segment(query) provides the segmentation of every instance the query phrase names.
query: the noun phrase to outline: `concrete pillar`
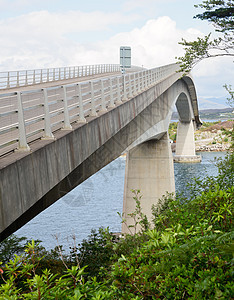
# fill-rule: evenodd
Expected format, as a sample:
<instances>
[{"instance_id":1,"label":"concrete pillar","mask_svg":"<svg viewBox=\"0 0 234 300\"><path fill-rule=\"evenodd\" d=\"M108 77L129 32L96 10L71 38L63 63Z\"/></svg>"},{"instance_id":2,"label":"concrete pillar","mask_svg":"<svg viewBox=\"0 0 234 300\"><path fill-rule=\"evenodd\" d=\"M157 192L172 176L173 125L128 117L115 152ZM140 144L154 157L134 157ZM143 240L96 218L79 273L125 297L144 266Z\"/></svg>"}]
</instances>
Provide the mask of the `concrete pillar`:
<instances>
[{"instance_id":1,"label":"concrete pillar","mask_svg":"<svg viewBox=\"0 0 234 300\"><path fill-rule=\"evenodd\" d=\"M190 162L188 163L195 162L200 162L201 160L201 156L197 155L196 156L195 150L194 129L193 121L192 120L189 122L181 122L181 120L178 124L177 130L176 147L176 152L174 157L174 161L177 162Z\"/></svg>"},{"instance_id":2,"label":"concrete pillar","mask_svg":"<svg viewBox=\"0 0 234 300\"><path fill-rule=\"evenodd\" d=\"M133 189L140 190L142 195L141 202L142 211L147 217L150 222L152 218L151 209L153 204L157 205L159 199L167 192L175 192L174 173L173 161L170 143L169 144L168 134L166 134L159 140L151 140L143 143L130 150L127 154L126 163L124 195L123 208L123 216L126 221L127 222L122 224L122 233L130 233L128 226L134 224L133 219L127 215L131 213L135 210L135 202L132 191Z\"/></svg>"}]
</instances>

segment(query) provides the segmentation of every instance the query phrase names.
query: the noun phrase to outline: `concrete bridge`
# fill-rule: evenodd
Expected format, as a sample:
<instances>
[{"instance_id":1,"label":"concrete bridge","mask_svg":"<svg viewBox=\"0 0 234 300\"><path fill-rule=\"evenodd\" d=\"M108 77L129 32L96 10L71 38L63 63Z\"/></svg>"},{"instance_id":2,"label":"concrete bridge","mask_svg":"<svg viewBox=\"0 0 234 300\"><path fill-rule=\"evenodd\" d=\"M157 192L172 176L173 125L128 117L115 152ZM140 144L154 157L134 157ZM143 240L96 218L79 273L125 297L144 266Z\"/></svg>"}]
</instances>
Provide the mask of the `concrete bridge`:
<instances>
[{"instance_id":1,"label":"concrete bridge","mask_svg":"<svg viewBox=\"0 0 234 300\"><path fill-rule=\"evenodd\" d=\"M45 80L41 74L37 80L37 71L31 71L32 79L26 72L16 73L16 80L11 80L11 75L6 72L0 92L0 156L0 241L8 236L82 182L127 150L127 156L123 212L127 218L127 225L132 223L127 214L134 210L134 203L130 189L140 189L143 195L142 203L143 211L150 217L150 208L165 192L175 192L173 160L167 132L173 109L177 108L180 120L178 128L175 160L179 162L186 161L195 162L200 160L195 154L194 129L200 125L196 93L193 81L189 75L181 78L181 74L177 72L178 65L173 64L148 70L133 69L130 73L122 75L117 65L104 65L100 68L93 66L89 68L82 67L82 73L74 67L63 79L60 71L45 72ZM123 227L123 232L127 232L127 227ZM23 80L19 81L22 74Z\"/></svg>"}]
</instances>

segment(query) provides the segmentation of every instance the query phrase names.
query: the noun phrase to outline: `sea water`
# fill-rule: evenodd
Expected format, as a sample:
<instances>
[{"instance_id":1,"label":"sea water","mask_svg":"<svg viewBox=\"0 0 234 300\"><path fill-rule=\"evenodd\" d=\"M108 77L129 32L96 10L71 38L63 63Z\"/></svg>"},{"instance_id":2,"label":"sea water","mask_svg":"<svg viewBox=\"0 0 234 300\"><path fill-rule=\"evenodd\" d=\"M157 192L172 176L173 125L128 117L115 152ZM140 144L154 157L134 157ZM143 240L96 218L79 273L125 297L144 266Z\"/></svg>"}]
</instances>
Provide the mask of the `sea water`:
<instances>
[{"instance_id":1,"label":"sea water","mask_svg":"<svg viewBox=\"0 0 234 300\"><path fill-rule=\"evenodd\" d=\"M122 212L124 185L125 161L125 157L119 157L67 194L26 224L15 233L18 236L25 236L30 239L38 239L42 241L42 245L47 249L53 249L58 243L63 246L66 251L72 246L74 235L77 243L88 237L92 229L97 229L100 227L109 227L112 232L121 232L121 220L117 212ZM192 181L194 177L198 177L203 178L207 176L213 176L217 175L217 168L214 161L215 157L224 157L226 153L220 152L202 152L202 162L190 164L186 163L175 163L174 167L176 191L181 192L187 189L186 184Z\"/></svg>"}]
</instances>

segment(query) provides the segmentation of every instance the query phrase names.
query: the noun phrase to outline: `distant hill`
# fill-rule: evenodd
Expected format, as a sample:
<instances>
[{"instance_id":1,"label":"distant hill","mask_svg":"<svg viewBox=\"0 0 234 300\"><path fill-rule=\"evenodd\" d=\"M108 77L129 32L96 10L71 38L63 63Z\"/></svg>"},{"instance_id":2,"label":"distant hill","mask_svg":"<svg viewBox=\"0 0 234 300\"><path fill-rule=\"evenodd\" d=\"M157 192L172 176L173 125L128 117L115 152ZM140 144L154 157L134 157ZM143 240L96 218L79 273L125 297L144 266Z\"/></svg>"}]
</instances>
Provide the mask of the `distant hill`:
<instances>
[{"instance_id":1,"label":"distant hill","mask_svg":"<svg viewBox=\"0 0 234 300\"><path fill-rule=\"evenodd\" d=\"M226 108L230 107L228 106L226 97L216 97L208 98L200 97L199 96L198 101L199 110L209 109L215 107L216 109L220 109Z\"/></svg>"},{"instance_id":2,"label":"distant hill","mask_svg":"<svg viewBox=\"0 0 234 300\"><path fill-rule=\"evenodd\" d=\"M234 109L232 108L225 108L221 109L209 109L199 110L200 119L203 120L211 119L216 120L214 119L221 120L234 119ZM178 120L178 114L177 112L173 112L172 116L172 120Z\"/></svg>"}]
</instances>

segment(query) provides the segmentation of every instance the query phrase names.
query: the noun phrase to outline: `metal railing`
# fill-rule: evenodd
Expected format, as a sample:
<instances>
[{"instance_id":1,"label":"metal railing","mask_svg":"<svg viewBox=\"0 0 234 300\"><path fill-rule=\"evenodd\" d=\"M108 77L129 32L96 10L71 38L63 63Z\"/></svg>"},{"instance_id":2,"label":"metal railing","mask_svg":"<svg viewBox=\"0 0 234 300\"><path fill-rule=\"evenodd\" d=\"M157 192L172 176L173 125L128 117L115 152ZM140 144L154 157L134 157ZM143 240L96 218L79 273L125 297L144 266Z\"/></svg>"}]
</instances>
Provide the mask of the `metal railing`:
<instances>
[{"instance_id":1,"label":"metal railing","mask_svg":"<svg viewBox=\"0 0 234 300\"><path fill-rule=\"evenodd\" d=\"M93 65L77 66L57 68L40 69L30 70L13 71L5 72L0 72L0 89L7 89L15 87L19 87L33 85L38 84L55 81L85 77L99 74L108 73L119 72L121 67L117 64L100 64L98 65Z\"/></svg>"},{"instance_id":2,"label":"metal railing","mask_svg":"<svg viewBox=\"0 0 234 300\"><path fill-rule=\"evenodd\" d=\"M54 132L61 129L68 130L72 129L73 123L86 123L86 118L90 116L95 117L101 112L102 113L124 102L148 89L162 80L175 73L178 69L177 63L165 66L148 70L100 79L96 79L79 83L21 92L15 92L4 94L0 94L0 156L17 149L28 151L30 150L30 142L40 139L54 139Z\"/></svg>"}]
</instances>

